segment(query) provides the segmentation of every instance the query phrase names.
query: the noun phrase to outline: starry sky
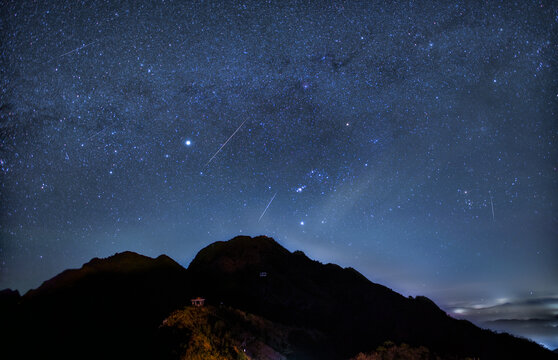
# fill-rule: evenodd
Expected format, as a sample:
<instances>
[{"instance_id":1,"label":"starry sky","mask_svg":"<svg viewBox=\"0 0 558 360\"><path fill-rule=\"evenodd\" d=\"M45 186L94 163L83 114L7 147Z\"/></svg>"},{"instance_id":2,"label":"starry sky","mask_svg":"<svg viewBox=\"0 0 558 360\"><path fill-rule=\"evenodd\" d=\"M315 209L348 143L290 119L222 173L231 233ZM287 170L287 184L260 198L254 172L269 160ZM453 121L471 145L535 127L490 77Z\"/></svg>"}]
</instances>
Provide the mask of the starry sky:
<instances>
[{"instance_id":1,"label":"starry sky","mask_svg":"<svg viewBox=\"0 0 558 360\"><path fill-rule=\"evenodd\" d=\"M0 9L0 286L26 291L63 270L128 249L153 257L165 253L186 266L204 245L240 234L272 236L291 251L300 249L313 259L354 267L370 279L406 295L427 295L453 316L528 336L551 348L558 347L558 151L557 4L550 1L433 1L381 2L331 1L5 1Z\"/></svg>"}]
</instances>

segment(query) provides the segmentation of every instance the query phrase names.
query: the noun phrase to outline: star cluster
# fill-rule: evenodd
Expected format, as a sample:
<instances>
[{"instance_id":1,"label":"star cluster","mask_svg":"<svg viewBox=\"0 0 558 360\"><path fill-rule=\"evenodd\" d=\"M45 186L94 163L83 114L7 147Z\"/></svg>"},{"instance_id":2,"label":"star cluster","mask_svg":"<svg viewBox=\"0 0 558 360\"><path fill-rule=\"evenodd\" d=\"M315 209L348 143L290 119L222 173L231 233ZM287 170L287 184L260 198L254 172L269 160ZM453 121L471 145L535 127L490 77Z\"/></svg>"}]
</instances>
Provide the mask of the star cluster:
<instances>
[{"instance_id":1,"label":"star cluster","mask_svg":"<svg viewBox=\"0 0 558 360\"><path fill-rule=\"evenodd\" d=\"M410 295L425 294L449 309L456 303L487 304L497 298L558 298L558 189L556 40L558 9L551 1L417 2L375 4L371 2L236 1L40 2L7 1L1 8L0 179L0 288L11 287L26 291L66 268L78 266L93 257L130 249L150 256L165 253L186 265L205 244L243 234L272 236L291 250L301 249L318 260L354 267L371 279Z\"/></svg>"}]
</instances>

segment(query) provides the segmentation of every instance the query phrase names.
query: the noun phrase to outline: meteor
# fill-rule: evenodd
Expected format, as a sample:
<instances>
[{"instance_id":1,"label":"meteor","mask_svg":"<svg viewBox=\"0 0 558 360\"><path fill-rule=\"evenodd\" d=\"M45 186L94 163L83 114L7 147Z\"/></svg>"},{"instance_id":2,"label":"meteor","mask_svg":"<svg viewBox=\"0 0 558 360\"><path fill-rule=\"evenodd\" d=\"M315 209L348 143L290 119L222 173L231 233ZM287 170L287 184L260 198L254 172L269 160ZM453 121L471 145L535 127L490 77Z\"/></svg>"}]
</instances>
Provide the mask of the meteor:
<instances>
[{"instance_id":1,"label":"meteor","mask_svg":"<svg viewBox=\"0 0 558 360\"><path fill-rule=\"evenodd\" d=\"M217 151L209 160L205 165L204 168L207 167L216 156L231 139L240 129L244 124L247 120L247 119L242 122L242 123L233 133L221 146Z\"/></svg>"},{"instance_id":2,"label":"meteor","mask_svg":"<svg viewBox=\"0 0 558 360\"><path fill-rule=\"evenodd\" d=\"M264 210L260 217L258 221L258 223L265 214L267 210L271 204L277 194L277 192L276 192L271 199Z\"/></svg>"},{"instance_id":3,"label":"meteor","mask_svg":"<svg viewBox=\"0 0 558 360\"><path fill-rule=\"evenodd\" d=\"M83 44L83 45L65 53L57 57L60 58L62 57L78 51L89 46L94 44L100 41L98 40L96 40L92 42L87 44Z\"/></svg>"},{"instance_id":4,"label":"meteor","mask_svg":"<svg viewBox=\"0 0 558 360\"><path fill-rule=\"evenodd\" d=\"M494 209L492 196L490 191L489 191L491 206L493 221L495 221L495 218Z\"/></svg>"}]
</instances>

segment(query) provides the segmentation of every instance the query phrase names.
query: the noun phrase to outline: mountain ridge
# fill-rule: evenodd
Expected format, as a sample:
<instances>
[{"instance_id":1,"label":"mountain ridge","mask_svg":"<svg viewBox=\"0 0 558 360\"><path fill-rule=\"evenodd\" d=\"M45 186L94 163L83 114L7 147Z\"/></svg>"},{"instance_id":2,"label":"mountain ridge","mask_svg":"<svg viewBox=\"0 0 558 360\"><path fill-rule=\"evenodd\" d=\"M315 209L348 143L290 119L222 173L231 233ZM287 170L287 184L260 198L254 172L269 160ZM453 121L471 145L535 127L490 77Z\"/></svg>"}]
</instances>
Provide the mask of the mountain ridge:
<instances>
[{"instance_id":1,"label":"mountain ridge","mask_svg":"<svg viewBox=\"0 0 558 360\"><path fill-rule=\"evenodd\" d=\"M67 270L21 296L12 292L0 292L0 305L7 298L6 322L13 332L5 341L8 348L23 348L23 358L38 355L25 344L27 340L41 345L42 352L63 358L96 344L90 355L94 357L178 358L192 332L160 330L170 315L188 308L190 298L204 296L208 304L218 309L224 306L256 318L258 323L273 323L278 328L290 329L288 339L289 358L346 359L362 352L369 352L387 341L425 347L446 358L487 357L518 358L527 354L550 359L556 358L553 354L532 342L478 328L469 322L451 318L427 297L407 298L382 285L373 283L353 268L343 268L334 264L324 264L310 259L301 251L290 252L271 238L239 236L227 241L215 242L200 250L186 269L166 255L152 258L130 252L119 253L104 259L94 258L79 269ZM253 337L266 335L270 344L277 333L268 327L254 331ZM60 348L61 338L76 344ZM244 330L250 334L252 324ZM263 337L258 343L267 344ZM231 336L232 341L241 341ZM310 334L323 334L317 337Z\"/></svg>"},{"instance_id":2,"label":"mountain ridge","mask_svg":"<svg viewBox=\"0 0 558 360\"><path fill-rule=\"evenodd\" d=\"M93 258L79 268L75 269L67 269L50 279L45 281L37 288L28 290L23 296L26 298L33 297L40 293L49 292L62 287L71 286L76 282L81 280L88 275L97 274L100 272L115 273L119 273L139 271L146 271L154 268L158 266L176 266L182 268L182 266L166 255L162 254L156 258L152 258L130 251L125 251L103 258Z\"/></svg>"}]
</instances>

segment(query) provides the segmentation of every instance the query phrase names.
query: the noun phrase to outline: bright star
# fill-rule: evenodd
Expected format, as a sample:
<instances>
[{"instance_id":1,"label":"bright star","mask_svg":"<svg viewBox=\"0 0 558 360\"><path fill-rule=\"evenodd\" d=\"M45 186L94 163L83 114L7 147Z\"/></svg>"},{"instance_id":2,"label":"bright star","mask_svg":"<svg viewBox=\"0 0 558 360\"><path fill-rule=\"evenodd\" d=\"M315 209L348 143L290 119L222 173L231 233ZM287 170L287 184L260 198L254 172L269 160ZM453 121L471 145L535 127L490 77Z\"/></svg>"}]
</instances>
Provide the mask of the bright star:
<instances>
[{"instance_id":1,"label":"bright star","mask_svg":"<svg viewBox=\"0 0 558 360\"><path fill-rule=\"evenodd\" d=\"M187 146L191 146L192 143L190 142L192 141L187 139L185 142L186 147Z\"/></svg>"},{"instance_id":2,"label":"bright star","mask_svg":"<svg viewBox=\"0 0 558 360\"><path fill-rule=\"evenodd\" d=\"M301 225L303 226L305 224L304 221L301 221L300 224Z\"/></svg>"}]
</instances>

